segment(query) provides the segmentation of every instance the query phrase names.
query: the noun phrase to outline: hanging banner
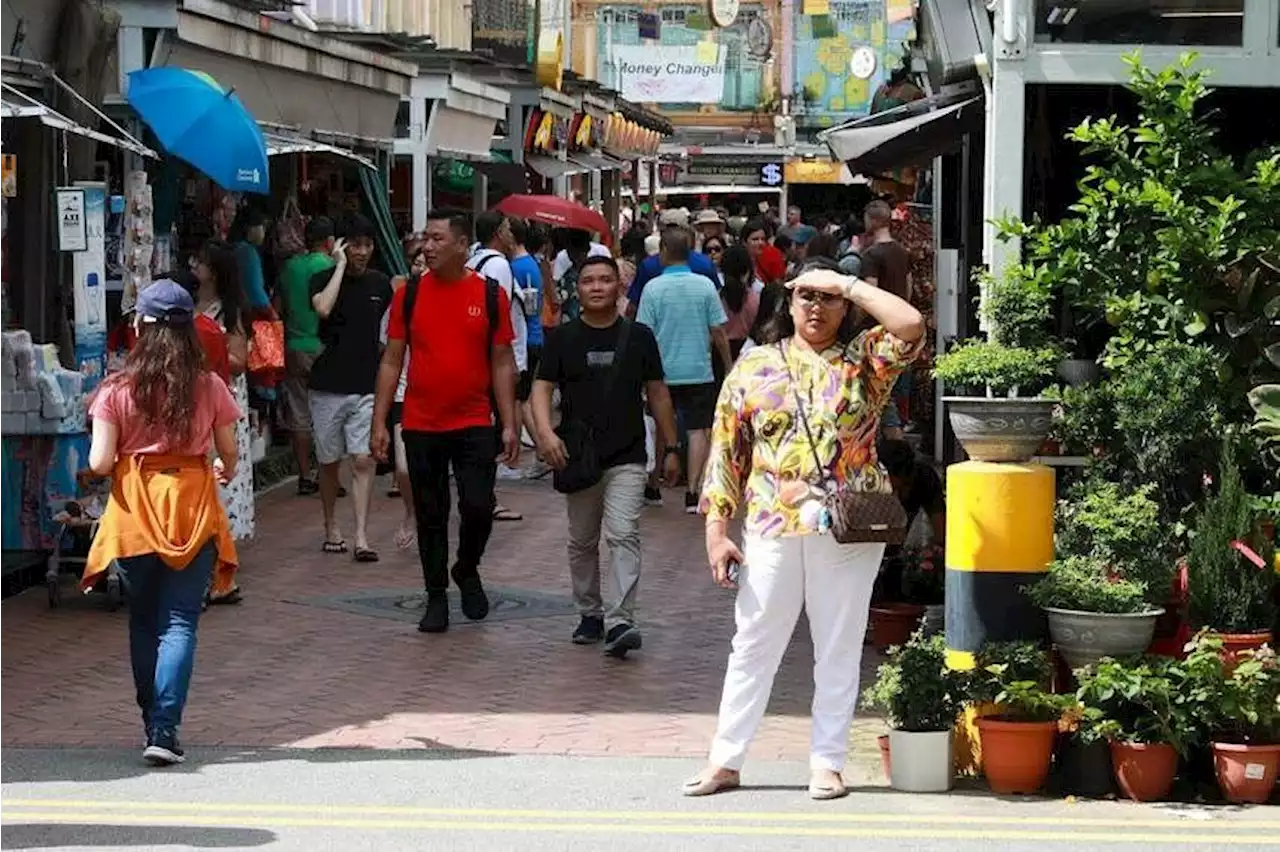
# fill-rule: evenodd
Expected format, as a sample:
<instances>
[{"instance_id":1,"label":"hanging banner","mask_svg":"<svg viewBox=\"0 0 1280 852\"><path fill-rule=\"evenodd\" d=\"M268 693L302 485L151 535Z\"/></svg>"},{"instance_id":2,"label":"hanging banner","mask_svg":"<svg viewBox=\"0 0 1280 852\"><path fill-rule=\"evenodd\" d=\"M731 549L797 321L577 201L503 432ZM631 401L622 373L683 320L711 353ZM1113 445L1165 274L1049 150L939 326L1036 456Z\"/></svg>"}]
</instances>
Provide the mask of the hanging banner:
<instances>
[{"instance_id":1,"label":"hanging banner","mask_svg":"<svg viewBox=\"0 0 1280 852\"><path fill-rule=\"evenodd\" d=\"M704 47L701 56L698 46L677 47L667 46L614 46L613 57L619 74L619 88L624 99L645 103L679 103L718 104L723 99L725 50L717 44L713 59Z\"/></svg>"},{"instance_id":2,"label":"hanging banner","mask_svg":"<svg viewBox=\"0 0 1280 852\"><path fill-rule=\"evenodd\" d=\"M105 183L82 181L74 185L83 192L86 242L85 249L73 254L74 350L77 367L84 377L83 389L88 392L99 384L104 374L106 365L105 347L107 334L105 239L107 194Z\"/></svg>"}]
</instances>

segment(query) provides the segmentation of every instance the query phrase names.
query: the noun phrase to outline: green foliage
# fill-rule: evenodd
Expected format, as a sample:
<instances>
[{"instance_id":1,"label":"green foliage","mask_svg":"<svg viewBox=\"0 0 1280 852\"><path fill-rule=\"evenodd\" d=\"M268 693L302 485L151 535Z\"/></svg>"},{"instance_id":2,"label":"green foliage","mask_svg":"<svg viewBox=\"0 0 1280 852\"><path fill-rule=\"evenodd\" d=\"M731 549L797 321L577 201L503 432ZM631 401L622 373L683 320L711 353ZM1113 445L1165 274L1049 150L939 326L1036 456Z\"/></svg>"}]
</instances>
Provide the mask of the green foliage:
<instances>
[{"instance_id":1,"label":"green foliage","mask_svg":"<svg viewBox=\"0 0 1280 852\"><path fill-rule=\"evenodd\" d=\"M968 688L971 699L977 702L995 702L1010 684L1031 684L1038 688L1047 688L1051 679L1052 670L1047 652L1035 643L1027 642L992 642L983 646L975 656L975 667L971 673Z\"/></svg>"},{"instance_id":2,"label":"green foliage","mask_svg":"<svg viewBox=\"0 0 1280 852\"><path fill-rule=\"evenodd\" d=\"M1266 564L1261 569L1233 547L1233 541L1251 542L1255 516L1253 499L1245 490L1233 451L1227 450L1219 490L1210 497L1196 519L1188 557L1189 611L1192 623L1226 633L1246 633L1270 629L1274 615L1271 594L1277 577L1271 567L1270 545L1263 542L1261 556Z\"/></svg>"},{"instance_id":3,"label":"green foliage","mask_svg":"<svg viewBox=\"0 0 1280 852\"><path fill-rule=\"evenodd\" d=\"M1254 388L1249 393L1248 400L1254 411L1254 429L1264 444L1279 461L1280 459L1280 384L1264 384Z\"/></svg>"},{"instance_id":4,"label":"green foliage","mask_svg":"<svg viewBox=\"0 0 1280 852\"><path fill-rule=\"evenodd\" d=\"M945 550L940 546L933 543L919 547L905 548L899 556L902 567L902 581L903 601L927 606L943 604L945 595Z\"/></svg>"},{"instance_id":5,"label":"green foliage","mask_svg":"<svg viewBox=\"0 0 1280 852\"><path fill-rule=\"evenodd\" d=\"M1102 381L1078 387L1068 386L1062 389L1058 395L1061 405L1061 414L1054 420L1053 435L1067 449L1069 454L1090 455L1096 448L1105 449L1119 443L1114 405L1109 382Z\"/></svg>"},{"instance_id":6,"label":"green foliage","mask_svg":"<svg viewBox=\"0 0 1280 852\"><path fill-rule=\"evenodd\" d=\"M1002 686L993 699L1001 708L1000 717L1009 721L1022 722L1050 722L1060 720L1073 704L1070 696L1055 694L1044 689L1038 682L1009 680L1000 666L988 668L988 674L998 680Z\"/></svg>"},{"instance_id":7,"label":"green foliage","mask_svg":"<svg viewBox=\"0 0 1280 852\"><path fill-rule=\"evenodd\" d=\"M1108 577L1125 579L1146 588L1149 603L1162 605L1170 589L1176 561L1171 545L1173 537L1161 514L1161 507L1153 497L1155 486L1145 485L1131 490L1112 482L1091 478L1074 488L1069 499L1059 503L1057 545L1059 553L1088 556L1102 564ZM1134 610L1090 610L1105 612L1138 611Z\"/></svg>"},{"instance_id":8,"label":"green foliage","mask_svg":"<svg viewBox=\"0 0 1280 852\"><path fill-rule=\"evenodd\" d=\"M965 674L947 669L945 658L945 641L942 636L925 636L923 630L917 630L906 644L892 650L890 660L880 666L876 682L863 696L862 703L864 707L884 712L892 726L899 730L917 732L950 730L966 700L966 680Z\"/></svg>"},{"instance_id":9,"label":"green foliage","mask_svg":"<svg viewBox=\"0 0 1280 852\"><path fill-rule=\"evenodd\" d=\"M996 393L1006 393L1015 389L1021 394L1033 394L1044 386L1052 377L1059 358L1058 351L1052 348L1030 349L1010 347L993 341L971 340L963 342L936 359L934 373L937 378L956 388L987 388Z\"/></svg>"},{"instance_id":10,"label":"green foliage","mask_svg":"<svg viewBox=\"0 0 1280 852\"><path fill-rule=\"evenodd\" d=\"M1236 655L1234 670L1229 673L1223 659L1222 640L1202 631L1190 644L1185 666L1188 676L1188 696L1201 710L1201 723L1215 741L1261 744L1280 744L1280 664L1274 650L1268 646Z\"/></svg>"},{"instance_id":11,"label":"green foliage","mask_svg":"<svg viewBox=\"0 0 1280 852\"><path fill-rule=\"evenodd\" d=\"M1080 683L1077 696L1082 709L1081 736L1086 741L1099 738L1134 743L1168 743L1185 756L1203 737L1203 706L1196 700L1185 663L1170 658L1149 656L1118 660L1106 658L1078 673Z\"/></svg>"},{"instance_id":12,"label":"green foliage","mask_svg":"<svg viewBox=\"0 0 1280 852\"><path fill-rule=\"evenodd\" d=\"M990 339L1008 348L1041 349L1049 344L1048 331L1051 325L1053 301L1052 290L1041 280L1025 274L1026 270L1019 265L1010 265L1002 278L998 280L985 270L978 270L973 277L979 293L979 313L991 329Z\"/></svg>"},{"instance_id":13,"label":"green foliage","mask_svg":"<svg viewBox=\"0 0 1280 852\"><path fill-rule=\"evenodd\" d=\"M1104 561L1094 556L1073 555L1058 559L1049 565L1047 575L1027 588L1028 597L1036 606L1096 613L1125 614L1142 612L1148 609L1145 584L1124 578L1111 572Z\"/></svg>"}]
</instances>

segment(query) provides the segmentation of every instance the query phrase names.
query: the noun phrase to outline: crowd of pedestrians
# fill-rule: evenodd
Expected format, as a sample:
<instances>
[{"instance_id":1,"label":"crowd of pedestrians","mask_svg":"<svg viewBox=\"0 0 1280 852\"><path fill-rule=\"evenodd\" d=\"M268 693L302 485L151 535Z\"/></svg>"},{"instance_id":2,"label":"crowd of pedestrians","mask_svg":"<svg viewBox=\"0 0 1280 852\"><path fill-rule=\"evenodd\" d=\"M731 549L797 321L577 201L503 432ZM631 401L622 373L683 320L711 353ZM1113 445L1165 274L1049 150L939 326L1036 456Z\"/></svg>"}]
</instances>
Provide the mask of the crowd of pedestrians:
<instances>
[{"instance_id":1,"label":"crowd of pedestrians","mask_svg":"<svg viewBox=\"0 0 1280 852\"><path fill-rule=\"evenodd\" d=\"M258 293L262 272L253 262L264 223L247 216L236 242L207 244L195 258L190 279L157 282L136 305L129 358L93 403L93 468L129 482L113 501L85 581L117 558L130 594L134 672L152 763L181 761L177 737L202 603L238 600L236 540L252 535L253 503L245 361L254 317L278 316L285 326L285 376L278 386L252 391L275 398L299 468L298 496L319 495L317 552L368 564L381 559L368 527L379 462L389 465L404 510L393 544L418 551L426 602L418 629L431 635L449 630L451 586L465 618L481 622L491 611L481 566L496 522L522 520L496 500L498 479L550 476L567 513L566 579L579 619L568 640L620 659L643 647L639 601L642 567L641 520L646 506L662 505L663 487L682 487L685 512L704 515L707 557L715 583L738 590L734 639L708 768L684 785L686 795L704 795L736 786L746 751L767 704L772 681L801 609L808 611L815 647L811 796L843 795L842 769L869 603L885 544L840 545L830 533L829 501L842 489L891 494L941 524L941 488L902 439L911 363L922 346L924 323L911 303L907 254L889 235L889 206L876 202L842 227L808 224L794 207L784 222L671 209L620 236L617 255L590 235L488 212L475 216L436 211L404 251L411 274L392 278L378 268L375 226L361 215L307 223L304 249L281 265L273 299ZM186 514L140 530L130 506L169 499L166 488L212 508L198 531ZM155 388L147 383L161 362L180 367ZM190 472L170 481L152 475L158 464ZM456 547L448 539L455 495L459 518ZM342 508L344 469L350 483L349 520ZM743 515L744 537L734 540L729 522Z\"/></svg>"}]
</instances>

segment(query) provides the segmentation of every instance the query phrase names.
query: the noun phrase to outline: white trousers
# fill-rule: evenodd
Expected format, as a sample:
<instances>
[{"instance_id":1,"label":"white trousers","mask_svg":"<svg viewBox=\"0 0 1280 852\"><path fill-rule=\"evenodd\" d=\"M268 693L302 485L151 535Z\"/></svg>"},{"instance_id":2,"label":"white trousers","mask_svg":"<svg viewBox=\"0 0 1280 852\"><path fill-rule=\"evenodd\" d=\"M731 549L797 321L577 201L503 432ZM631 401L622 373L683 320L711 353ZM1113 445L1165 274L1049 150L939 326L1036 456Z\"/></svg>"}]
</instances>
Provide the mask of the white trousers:
<instances>
[{"instance_id":1,"label":"white trousers","mask_svg":"<svg viewBox=\"0 0 1280 852\"><path fill-rule=\"evenodd\" d=\"M740 770L750 743L766 711L775 675L803 608L807 613L814 649L813 691L810 768L842 772L847 756L850 728L858 695L861 658L872 590L884 550L884 544L839 544L829 535L809 535L774 538L746 537L735 608L736 625L710 757L711 765Z\"/></svg>"}]
</instances>

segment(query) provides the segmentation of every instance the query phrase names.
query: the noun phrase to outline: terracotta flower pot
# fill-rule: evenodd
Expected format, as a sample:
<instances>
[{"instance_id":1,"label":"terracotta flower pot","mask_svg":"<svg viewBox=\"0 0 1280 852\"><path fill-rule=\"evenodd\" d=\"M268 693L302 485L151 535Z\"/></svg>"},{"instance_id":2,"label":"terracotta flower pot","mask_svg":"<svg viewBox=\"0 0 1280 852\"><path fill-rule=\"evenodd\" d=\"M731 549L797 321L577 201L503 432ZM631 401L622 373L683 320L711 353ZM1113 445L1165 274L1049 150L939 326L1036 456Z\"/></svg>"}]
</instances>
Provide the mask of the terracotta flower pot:
<instances>
[{"instance_id":1,"label":"terracotta flower pot","mask_svg":"<svg viewBox=\"0 0 1280 852\"><path fill-rule=\"evenodd\" d=\"M1058 728L1058 722L1013 722L995 718L979 718L976 723L980 735L983 770L992 791L999 794L1034 793L1043 786L1049 771Z\"/></svg>"},{"instance_id":2,"label":"terracotta flower pot","mask_svg":"<svg viewBox=\"0 0 1280 852\"><path fill-rule=\"evenodd\" d=\"M1112 761L1117 782L1124 796L1134 801L1143 802L1157 801L1165 798L1172 787L1178 769L1178 753L1172 746L1165 743L1148 744L1111 742Z\"/></svg>"},{"instance_id":3,"label":"terracotta flower pot","mask_svg":"<svg viewBox=\"0 0 1280 852\"><path fill-rule=\"evenodd\" d=\"M1212 746L1215 771L1220 788L1225 798L1232 803L1263 804L1269 800L1276 785L1277 772L1280 767L1280 744L1258 745L1248 745L1214 742Z\"/></svg>"},{"instance_id":4,"label":"terracotta flower pot","mask_svg":"<svg viewBox=\"0 0 1280 852\"><path fill-rule=\"evenodd\" d=\"M1257 649L1266 644L1270 644L1272 640L1272 634L1269 630L1260 632L1239 634L1211 633L1211 635L1220 639L1223 643L1222 654L1225 670L1229 674L1235 670L1238 656L1243 652Z\"/></svg>"},{"instance_id":5,"label":"terracotta flower pot","mask_svg":"<svg viewBox=\"0 0 1280 852\"><path fill-rule=\"evenodd\" d=\"M891 782L891 762L890 739L888 735L882 735L877 738L879 747L882 766L884 776L887 781Z\"/></svg>"},{"instance_id":6,"label":"terracotta flower pot","mask_svg":"<svg viewBox=\"0 0 1280 852\"><path fill-rule=\"evenodd\" d=\"M905 644L918 625L926 609L921 605L905 603L884 603L870 608L871 633L873 645L882 653L892 646Z\"/></svg>"}]
</instances>

